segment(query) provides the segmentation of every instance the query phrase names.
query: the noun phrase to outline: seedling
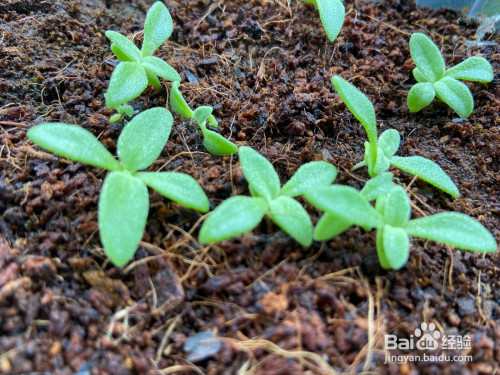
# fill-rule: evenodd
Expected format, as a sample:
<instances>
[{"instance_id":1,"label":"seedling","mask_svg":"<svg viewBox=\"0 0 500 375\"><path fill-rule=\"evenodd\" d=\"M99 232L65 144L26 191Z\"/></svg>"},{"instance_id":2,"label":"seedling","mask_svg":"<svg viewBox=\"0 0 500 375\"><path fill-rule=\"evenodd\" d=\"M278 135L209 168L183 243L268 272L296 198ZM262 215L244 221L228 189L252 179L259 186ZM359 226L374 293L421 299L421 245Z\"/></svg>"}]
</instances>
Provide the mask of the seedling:
<instances>
[{"instance_id":1,"label":"seedling","mask_svg":"<svg viewBox=\"0 0 500 375\"><path fill-rule=\"evenodd\" d=\"M173 30L173 21L167 8L158 0L148 11L144 27L144 38L141 50L137 48L133 42L121 34L114 31L107 31L106 36L112 41L111 49L120 62L111 75L108 91L105 95L107 108L116 108L139 96L149 83L157 88L161 87L158 76L171 81L180 81L180 76L173 68L160 58L153 56L154 51L163 44L170 36Z\"/></svg>"},{"instance_id":2,"label":"seedling","mask_svg":"<svg viewBox=\"0 0 500 375\"><path fill-rule=\"evenodd\" d=\"M220 134L208 129L206 124L207 120L210 126L217 128L218 126L217 121L212 114L213 108L209 106L202 106L193 111L192 111L179 90L180 82L175 81L172 85L170 96L170 105L172 110L184 117L190 119L194 118L201 130L204 137L203 145L211 153L215 155L230 155L234 154L238 151L238 147L233 143L221 136Z\"/></svg>"},{"instance_id":3,"label":"seedling","mask_svg":"<svg viewBox=\"0 0 500 375\"><path fill-rule=\"evenodd\" d=\"M173 120L170 112L163 108L154 108L143 112L132 119L123 129L118 139L117 152L121 162L117 161L113 156L96 138L93 134L78 126L59 123L45 123L32 127L26 134L35 143L45 149L69 159L106 169L110 171L103 184L98 204L98 220L101 239L105 252L113 263L120 267L126 264L133 256L143 235L149 209L148 186L170 199L184 206L203 212L209 211L209 203L205 194L195 179L188 175L175 172L138 172L149 167L160 154L169 136Z\"/></svg>"},{"instance_id":4,"label":"seedling","mask_svg":"<svg viewBox=\"0 0 500 375\"><path fill-rule=\"evenodd\" d=\"M338 218L339 222L330 221L335 228L330 232L338 234L353 224L361 226L366 230L377 229L377 236L376 241L378 257L383 268L398 270L406 264L409 258L410 236L419 237L454 246L461 249L482 252L495 252L497 247L496 241L490 232L478 222L466 215L460 213L446 212L410 221L411 211L410 201L404 188L398 185L392 187L387 194L378 194L375 209L368 200L374 196L366 193L362 193L351 187L345 186L328 186L309 191L304 194L305 199L334 218Z\"/></svg>"},{"instance_id":5,"label":"seedling","mask_svg":"<svg viewBox=\"0 0 500 375\"><path fill-rule=\"evenodd\" d=\"M467 118L471 113L474 106L472 94L467 86L457 79L482 82L489 82L493 80L493 71L491 65L486 59L476 56L470 57L461 63L447 70L445 68L445 63L437 45L425 35L420 33L413 33L410 39L410 49L411 55L416 65L413 74L418 83L411 88L407 98L407 103L411 112L417 112L431 103L436 96L451 107L460 117Z\"/></svg>"},{"instance_id":6,"label":"seedling","mask_svg":"<svg viewBox=\"0 0 500 375\"><path fill-rule=\"evenodd\" d=\"M130 105L122 105L116 108L117 112L116 114L112 115L109 121L111 124L120 120L126 115L129 117L132 117L134 113L134 108Z\"/></svg>"},{"instance_id":7,"label":"seedling","mask_svg":"<svg viewBox=\"0 0 500 375\"><path fill-rule=\"evenodd\" d=\"M280 190L280 183L279 178L271 163L264 157L250 147L241 146L238 153L243 172L248 182L252 197L242 196L234 196L226 200L211 213L204 223L200 231L199 240L203 243L213 243L245 233L255 228L266 214L284 231L304 246L309 246L312 241L312 223L307 213L300 203L293 198L302 195L310 189L320 186L327 186L335 180L337 172L335 167L329 163L322 161L314 161L301 166L288 182Z\"/></svg>"},{"instance_id":8,"label":"seedling","mask_svg":"<svg viewBox=\"0 0 500 375\"><path fill-rule=\"evenodd\" d=\"M318 9L321 21L327 35L330 41L333 42L337 37L340 32L344 22L345 15L345 11L344 6L340 0L301 0L303 1L314 4Z\"/></svg>"},{"instance_id":9,"label":"seedling","mask_svg":"<svg viewBox=\"0 0 500 375\"><path fill-rule=\"evenodd\" d=\"M420 156L403 157L395 156L400 144L400 135L395 129L385 130L377 140L377 133L375 111L373 105L363 93L339 76L334 76L331 81L342 99L350 111L363 125L367 133L369 141L365 142L365 155L364 160L353 167L355 169L366 165L370 176L374 177L388 170L390 165L419 177L423 180L451 195L456 198L460 195L457 187L448 176L437 164L430 160Z\"/></svg>"}]
</instances>

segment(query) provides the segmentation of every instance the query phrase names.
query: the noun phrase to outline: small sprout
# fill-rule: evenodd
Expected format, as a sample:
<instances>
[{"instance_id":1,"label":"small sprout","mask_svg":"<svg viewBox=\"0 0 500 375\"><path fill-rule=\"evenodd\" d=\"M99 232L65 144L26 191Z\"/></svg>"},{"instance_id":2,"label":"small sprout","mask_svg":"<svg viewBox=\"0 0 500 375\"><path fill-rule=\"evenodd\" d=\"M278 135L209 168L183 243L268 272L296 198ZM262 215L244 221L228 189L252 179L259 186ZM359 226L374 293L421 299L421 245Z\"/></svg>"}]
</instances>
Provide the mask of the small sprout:
<instances>
[{"instance_id":1,"label":"small sprout","mask_svg":"<svg viewBox=\"0 0 500 375\"><path fill-rule=\"evenodd\" d=\"M321 21L327 35L328 39L332 42L335 40L340 32L344 22L345 15L345 11L344 6L340 0L301 0L303 1L314 4L318 9Z\"/></svg>"},{"instance_id":2,"label":"small sprout","mask_svg":"<svg viewBox=\"0 0 500 375\"><path fill-rule=\"evenodd\" d=\"M145 111L135 117L124 127L117 144L117 153L121 161L117 161L109 151L88 131L78 126L59 123L46 123L35 126L28 130L27 135L34 143L47 150L72 160L103 168L110 171L103 184L99 200L98 219L101 239L105 252L113 263L120 267L126 264L133 256L143 235L149 209L148 186L170 199L184 206L206 213L209 208L208 199L196 180L185 174L174 172L137 172L139 170L147 168L157 159L169 137L173 120L171 113L163 108L154 108Z\"/></svg>"},{"instance_id":3,"label":"small sprout","mask_svg":"<svg viewBox=\"0 0 500 375\"><path fill-rule=\"evenodd\" d=\"M482 252L495 252L497 248L496 242L491 233L478 222L466 215L459 213L446 212L423 218L411 220L411 206L405 189L398 185L394 185L387 191L387 177L383 177L386 181L379 180L364 192L359 192L353 188L344 186L328 186L306 192L304 196L308 202L326 212L315 229L314 239L326 240L348 228L352 225L360 225L366 230L377 229L376 243L379 260L383 268L398 270L406 264L409 258L410 236L419 237L454 246L461 249ZM369 190L383 192L377 196L375 208L368 202L375 194L368 194Z\"/></svg>"},{"instance_id":4,"label":"small sprout","mask_svg":"<svg viewBox=\"0 0 500 375\"><path fill-rule=\"evenodd\" d=\"M109 121L111 124L120 120L126 115L129 117L132 117L134 113L134 108L130 105L122 105L117 108L116 107L117 113L113 115L112 115Z\"/></svg>"},{"instance_id":5,"label":"small sprout","mask_svg":"<svg viewBox=\"0 0 500 375\"><path fill-rule=\"evenodd\" d=\"M301 166L290 180L280 190L280 183L279 178L271 163L264 157L250 147L242 146L238 152L243 172L247 180L252 197L240 196L234 196L225 201L212 212L201 228L199 238L201 243L213 243L245 233L255 228L266 214L284 231L304 246L309 246L312 241L312 223L307 213L300 203L293 198L319 186L327 186L335 180L337 173L336 168L329 163L322 161L314 161Z\"/></svg>"},{"instance_id":6,"label":"small sprout","mask_svg":"<svg viewBox=\"0 0 500 375\"><path fill-rule=\"evenodd\" d=\"M142 93L149 83L156 88L160 87L159 77L172 81L180 81L180 76L173 68L160 58L152 56L156 49L162 45L171 35L173 28L173 21L167 8L158 0L148 11L144 27L144 39L141 51L137 48L133 42L124 36L114 31L107 31L106 36L113 42L110 47L120 62L111 75L108 91L105 95L107 108L117 108L129 101L136 98Z\"/></svg>"},{"instance_id":7,"label":"small sprout","mask_svg":"<svg viewBox=\"0 0 500 375\"><path fill-rule=\"evenodd\" d=\"M434 186L456 198L459 194L458 188L444 171L437 164L430 160L420 156L404 157L395 156L400 144L400 134L394 129L389 129L383 132L377 140L377 133L375 112L372 104L364 94L352 85L339 76L333 76L332 82L344 102L353 115L362 123L368 135L369 141L365 143L365 156L364 160L353 167L355 169L367 165L370 176L374 177L388 170L391 165L399 169L415 175Z\"/></svg>"},{"instance_id":8,"label":"small sprout","mask_svg":"<svg viewBox=\"0 0 500 375\"><path fill-rule=\"evenodd\" d=\"M206 124L208 120L209 126L218 127L217 121L212 114L213 108L209 106L202 106L193 111L192 111L179 90L180 82L175 81L172 85L170 96L170 106L173 111L188 119L194 118L201 130L204 138L203 144L209 152L215 155L232 155L236 153L238 149L236 145L223 137L218 133L208 129Z\"/></svg>"},{"instance_id":9,"label":"small sprout","mask_svg":"<svg viewBox=\"0 0 500 375\"><path fill-rule=\"evenodd\" d=\"M413 74L418 83L411 88L407 98L407 103L411 112L417 112L431 103L436 96L451 107L460 117L467 118L472 112L474 105L472 95L468 87L457 79L482 82L489 82L493 80L493 71L491 65L486 59L476 56L470 57L461 63L447 70L442 56L437 46L432 40L422 33L413 33L410 39L410 49L411 55L416 65Z\"/></svg>"}]
</instances>

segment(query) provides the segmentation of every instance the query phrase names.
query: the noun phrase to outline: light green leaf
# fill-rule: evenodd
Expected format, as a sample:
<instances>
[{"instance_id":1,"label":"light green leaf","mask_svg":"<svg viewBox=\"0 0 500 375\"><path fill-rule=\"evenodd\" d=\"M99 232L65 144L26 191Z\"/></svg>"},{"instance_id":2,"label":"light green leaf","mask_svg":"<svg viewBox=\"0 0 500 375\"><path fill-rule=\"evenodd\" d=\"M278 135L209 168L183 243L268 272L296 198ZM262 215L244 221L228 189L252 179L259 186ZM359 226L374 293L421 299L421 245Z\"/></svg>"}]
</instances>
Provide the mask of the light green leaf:
<instances>
[{"instance_id":1,"label":"light green leaf","mask_svg":"<svg viewBox=\"0 0 500 375\"><path fill-rule=\"evenodd\" d=\"M313 239L317 241L322 241L327 240L343 232L354 224L350 221L342 218L332 213L326 212L320 219L317 223L313 233Z\"/></svg>"},{"instance_id":2,"label":"light green leaf","mask_svg":"<svg viewBox=\"0 0 500 375\"><path fill-rule=\"evenodd\" d=\"M394 185L392 181L393 179L393 174L389 172L385 172L377 176L368 180L360 192L368 201L372 201L382 194L386 194L392 189Z\"/></svg>"},{"instance_id":3,"label":"light green leaf","mask_svg":"<svg viewBox=\"0 0 500 375\"><path fill-rule=\"evenodd\" d=\"M421 83L430 82L432 83L432 80L428 77L425 74L422 70L417 67L413 69L412 73L417 82Z\"/></svg>"},{"instance_id":4,"label":"light green leaf","mask_svg":"<svg viewBox=\"0 0 500 375\"><path fill-rule=\"evenodd\" d=\"M123 115L119 113L116 113L110 117L109 123L111 124L117 122L119 120L123 117Z\"/></svg>"},{"instance_id":5,"label":"light green leaf","mask_svg":"<svg viewBox=\"0 0 500 375\"><path fill-rule=\"evenodd\" d=\"M445 72L445 64L439 49L433 41L425 35L421 33L413 33L410 39L410 53L417 67L429 78L431 82L435 82L442 78Z\"/></svg>"},{"instance_id":6,"label":"light green leaf","mask_svg":"<svg viewBox=\"0 0 500 375\"><path fill-rule=\"evenodd\" d=\"M251 148L246 146L241 146L238 151L241 167L242 165L243 172L248 182L259 196L263 197L269 200L277 197L280 191L280 183L279 178L272 164L263 156Z\"/></svg>"},{"instance_id":7,"label":"light green leaf","mask_svg":"<svg viewBox=\"0 0 500 375\"><path fill-rule=\"evenodd\" d=\"M146 168L150 165L157 159L164 147L169 137L173 121L172 115L167 109L163 108L157 107L145 111L134 117L123 129L118 139L117 150L120 159L129 171L134 171Z\"/></svg>"},{"instance_id":8,"label":"light green leaf","mask_svg":"<svg viewBox=\"0 0 500 375\"><path fill-rule=\"evenodd\" d=\"M374 171L378 155L377 149L374 153L372 149L370 142L365 141L364 146L365 150L364 151L364 160L366 163L368 170L369 174L371 177L375 177L377 175ZM380 166L380 162L379 160L379 164Z\"/></svg>"},{"instance_id":9,"label":"light green leaf","mask_svg":"<svg viewBox=\"0 0 500 375\"><path fill-rule=\"evenodd\" d=\"M162 45L170 36L173 30L173 21L168 10L161 1L158 1L152 5L147 14L144 26L144 39L142 47L142 57L152 56L156 49Z\"/></svg>"},{"instance_id":10,"label":"light green leaf","mask_svg":"<svg viewBox=\"0 0 500 375\"><path fill-rule=\"evenodd\" d=\"M134 177L126 173L120 172L110 172L106 178L103 184L99 200L98 215L98 219L101 241L105 251L112 263L119 267L121 267L131 260L142 238L149 210L149 200L148 191L146 185Z\"/></svg>"},{"instance_id":11,"label":"light green leaf","mask_svg":"<svg viewBox=\"0 0 500 375\"><path fill-rule=\"evenodd\" d=\"M202 106L200 107L199 107L194 111L193 116L200 127L205 128L206 128L206 121L213 111L213 108L210 106Z\"/></svg>"},{"instance_id":12,"label":"light green leaf","mask_svg":"<svg viewBox=\"0 0 500 375\"><path fill-rule=\"evenodd\" d=\"M139 49L135 45L133 42L121 34L114 31L108 30L105 34L112 42L111 50L112 50L120 61L131 61L140 62L141 58L141 53ZM121 60L126 56L127 60Z\"/></svg>"},{"instance_id":13,"label":"light green leaf","mask_svg":"<svg viewBox=\"0 0 500 375\"><path fill-rule=\"evenodd\" d=\"M148 56L142 59L141 65L151 71L158 76L170 81L180 81L181 77L174 68L173 68L167 63L161 59L157 57L153 56Z\"/></svg>"},{"instance_id":14,"label":"light green leaf","mask_svg":"<svg viewBox=\"0 0 500 375\"><path fill-rule=\"evenodd\" d=\"M304 194L307 190L323 186L330 185L335 179L337 175L337 170L332 164L324 161L313 161L301 166L284 186L281 190L280 195L294 197Z\"/></svg>"},{"instance_id":15,"label":"light green leaf","mask_svg":"<svg viewBox=\"0 0 500 375\"><path fill-rule=\"evenodd\" d=\"M280 196L269 202L269 207L268 216L286 233L293 237L297 241L304 246L309 246L312 242L312 224L309 216L300 203L290 197L284 196Z\"/></svg>"},{"instance_id":16,"label":"light green leaf","mask_svg":"<svg viewBox=\"0 0 500 375\"><path fill-rule=\"evenodd\" d=\"M106 106L109 108L115 108L129 101L138 97L144 90L147 86L148 80L145 70L136 62L120 62L112 73L107 93L105 94Z\"/></svg>"},{"instance_id":17,"label":"light green leaf","mask_svg":"<svg viewBox=\"0 0 500 375\"><path fill-rule=\"evenodd\" d=\"M489 62L485 59L478 56L470 57L461 63L451 68L446 71L445 76L457 79L482 82L488 82L492 81L494 77L493 70Z\"/></svg>"},{"instance_id":18,"label":"light green leaf","mask_svg":"<svg viewBox=\"0 0 500 375\"><path fill-rule=\"evenodd\" d=\"M205 221L200 231L199 237L199 241L204 244L216 242L243 234L255 228L260 222L268 209L268 205L265 199L242 196L233 196L225 201L215 209Z\"/></svg>"},{"instance_id":19,"label":"light green leaf","mask_svg":"<svg viewBox=\"0 0 500 375\"><path fill-rule=\"evenodd\" d=\"M378 140L378 145L382 150L386 157L390 157L394 155L397 151L400 145L400 136L396 129L388 129L381 134Z\"/></svg>"},{"instance_id":20,"label":"light green leaf","mask_svg":"<svg viewBox=\"0 0 500 375\"><path fill-rule=\"evenodd\" d=\"M385 224L389 224L393 227L402 227L409 220L411 213L411 206L408 197L407 193L403 187L399 185L395 185L390 191L385 198L384 219Z\"/></svg>"},{"instance_id":21,"label":"light green leaf","mask_svg":"<svg viewBox=\"0 0 500 375\"><path fill-rule=\"evenodd\" d=\"M418 83L411 88L408 94L407 101L407 105L411 112L417 112L424 108L432 102L436 95L433 84L429 82L421 82L423 83Z\"/></svg>"},{"instance_id":22,"label":"light green leaf","mask_svg":"<svg viewBox=\"0 0 500 375\"><path fill-rule=\"evenodd\" d=\"M186 174L174 172L139 172L134 175L150 187L166 197L186 207L194 209L203 212L207 212L209 209L209 202L202 188L194 178Z\"/></svg>"},{"instance_id":23,"label":"light green leaf","mask_svg":"<svg viewBox=\"0 0 500 375\"><path fill-rule=\"evenodd\" d=\"M238 147L233 143L225 138L221 135L213 131L206 129L202 129L204 137L203 145L211 154L219 156L228 155L233 155L238 151Z\"/></svg>"},{"instance_id":24,"label":"light green leaf","mask_svg":"<svg viewBox=\"0 0 500 375\"><path fill-rule=\"evenodd\" d=\"M392 268L389 262L385 253L385 251L383 243L383 227L382 227L377 230L376 239L376 246L378 258L382 268L387 269L387 270Z\"/></svg>"},{"instance_id":25,"label":"light green leaf","mask_svg":"<svg viewBox=\"0 0 500 375\"><path fill-rule=\"evenodd\" d=\"M409 235L432 240L438 242L451 245L461 249L483 252L495 252L498 248L495 240L491 233L480 223L465 214L453 212L445 212L423 218L416 219L409 222L406 229Z\"/></svg>"},{"instance_id":26,"label":"light green leaf","mask_svg":"<svg viewBox=\"0 0 500 375\"><path fill-rule=\"evenodd\" d=\"M149 69L143 65L141 65L144 69L147 75L148 81L149 85L150 84L157 89L161 88L161 84L157 75L150 69Z\"/></svg>"},{"instance_id":27,"label":"light green leaf","mask_svg":"<svg viewBox=\"0 0 500 375\"><path fill-rule=\"evenodd\" d=\"M332 42L336 39L341 30L342 26L344 22L345 14L345 10L343 5L340 0L316 0L316 5L317 5L321 21L329 40Z\"/></svg>"},{"instance_id":28,"label":"light green leaf","mask_svg":"<svg viewBox=\"0 0 500 375\"><path fill-rule=\"evenodd\" d=\"M395 270L399 270L408 262L409 256L409 236L403 228L396 228L386 224L383 228L383 248L386 259L391 268Z\"/></svg>"},{"instance_id":29,"label":"light green leaf","mask_svg":"<svg viewBox=\"0 0 500 375\"><path fill-rule=\"evenodd\" d=\"M51 152L69 159L110 170L120 170L122 167L109 151L102 145L92 133L78 126L61 123L43 123L29 129L27 133L28 138L41 147Z\"/></svg>"},{"instance_id":30,"label":"light green leaf","mask_svg":"<svg viewBox=\"0 0 500 375\"><path fill-rule=\"evenodd\" d=\"M434 87L437 97L448 105L462 118L467 118L472 112L474 105L472 94L465 84L451 77L443 77L442 79L434 83Z\"/></svg>"},{"instance_id":31,"label":"light green leaf","mask_svg":"<svg viewBox=\"0 0 500 375\"><path fill-rule=\"evenodd\" d=\"M192 118L194 113L186 102L179 90L180 82L175 80L172 84L170 95L170 104L172 111L186 118Z\"/></svg>"},{"instance_id":32,"label":"light green leaf","mask_svg":"<svg viewBox=\"0 0 500 375\"><path fill-rule=\"evenodd\" d=\"M218 127L218 123L216 119L213 115L209 115L208 119L209 123L209 125L216 128Z\"/></svg>"},{"instance_id":33,"label":"light green leaf","mask_svg":"<svg viewBox=\"0 0 500 375\"><path fill-rule=\"evenodd\" d=\"M438 188L456 198L460 195L457 187L444 171L437 164L430 160L420 156L404 157L393 156L390 160L391 164L399 169L417 176L423 180Z\"/></svg>"},{"instance_id":34,"label":"light green leaf","mask_svg":"<svg viewBox=\"0 0 500 375\"><path fill-rule=\"evenodd\" d=\"M132 106L130 105L123 105L118 108L118 111L121 113L125 113L128 117L132 117L134 113L134 110Z\"/></svg>"},{"instance_id":35,"label":"light green leaf","mask_svg":"<svg viewBox=\"0 0 500 375\"><path fill-rule=\"evenodd\" d=\"M305 199L312 204L323 211L332 213L354 224L367 228L373 228L378 226L382 221L380 215L361 194L354 188L347 186L333 185L307 191L304 195Z\"/></svg>"},{"instance_id":36,"label":"light green leaf","mask_svg":"<svg viewBox=\"0 0 500 375\"><path fill-rule=\"evenodd\" d=\"M375 164L371 173L370 176L373 177L385 172L389 169L390 165L390 161L389 160L385 155L383 151L379 146L378 150Z\"/></svg>"}]
</instances>

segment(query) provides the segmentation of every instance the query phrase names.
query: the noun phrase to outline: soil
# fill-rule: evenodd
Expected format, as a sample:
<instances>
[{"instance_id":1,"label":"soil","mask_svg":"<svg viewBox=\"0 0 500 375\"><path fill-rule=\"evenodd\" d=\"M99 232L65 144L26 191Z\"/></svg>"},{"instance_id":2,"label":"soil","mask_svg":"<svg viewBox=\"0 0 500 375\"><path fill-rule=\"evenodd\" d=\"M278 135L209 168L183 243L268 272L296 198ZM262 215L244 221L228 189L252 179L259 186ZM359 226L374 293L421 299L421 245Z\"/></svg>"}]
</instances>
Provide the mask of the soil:
<instances>
[{"instance_id":1,"label":"soil","mask_svg":"<svg viewBox=\"0 0 500 375\"><path fill-rule=\"evenodd\" d=\"M26 137L26 128L46 120L78 124L94 133L114 153L122 124L108 124L112 111L105 108L103 96L116 61L103 32L109 29L120 31L140 45L145 14L153 0L93 0L31 1L7 0L0 3L0 286L0 373L109 374L321 374L370 372L396 374L491 374L498 371L500 360L500 252L486 256L412 238L410 262L399 272L381 270L376 256L375 234L355 227L330 241L303 248L266 220L250 234L204 248L196 240L202 216L151 192L151 207L144 238L132 264L120 270L110 265L100 245L97 222L98 195L105 173L101 170L54 156L33 145ZM337 182L359 188L368 177L365 169L349 171L363 156L364 131L333 90L329 77L338 73L361 89L374 102L380 130L396 128L404 139L398 155L421 155L438 162L458 186L462 196L456 200L404 172L392 171L411 193L414 218L450 209L476 218L500 240L499 162L500 118L500 46L467 47L478 25L453 11L417 8L409 1L370 2L346 0L346 23L334 44L327 40L313 5L279 0L167 1L175 26L171 39L155 54L169 62L183 77L181 89L192 106L213 105L223 135L242 145L251 145L274 163L284 183L301 164L314 160L328 160L340 170ZM411 114L404 101L414 81L408 43L412 31L430 34L442 50L447 67L475 54L488 58L496 74L493 83L469 83L476 106L468 120L459 120L452 110L437 100L418 114ZM201 183L214 208L231 195L249 193L236 157L213 157L204 150L200 133L194 125L176 116L175 129L161 156L151 169L187 172ZM434 323L442 335L470 335L471 347L464 350L436 350L432 355L471 355L471 361L385 361L385 355L423 355L418 349L383 350L385 333L412 340L421 322ZM168 105L168 82L159 89L150 88L132 104L136 110ZM205 330L222 339L202 342ZM307 205L315 222L321 213ZM490 42L500 42L499 35L486 34Z\"/></svg>"}]
</instances>

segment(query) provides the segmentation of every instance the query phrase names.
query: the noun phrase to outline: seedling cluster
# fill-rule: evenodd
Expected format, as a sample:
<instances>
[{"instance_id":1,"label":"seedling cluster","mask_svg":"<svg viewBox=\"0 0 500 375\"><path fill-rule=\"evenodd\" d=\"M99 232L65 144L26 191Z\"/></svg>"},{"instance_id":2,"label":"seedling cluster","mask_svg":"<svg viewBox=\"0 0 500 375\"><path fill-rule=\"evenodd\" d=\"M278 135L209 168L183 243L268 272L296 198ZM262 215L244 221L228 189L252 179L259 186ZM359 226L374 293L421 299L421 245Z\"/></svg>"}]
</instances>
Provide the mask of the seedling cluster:
<instances>
[{"instance_id":1,"label":"seedling cluster","mask_svg":"<svg viewBox=\"0 0 500 375\"><path fill-rule=\"evenodd\" d=\"M463 214L446 212L411 220L411 207L407 191L400 185L394 183L394 175L387 170L393 166L416 176L454 197L459 197L458 187L435 162L419 156L396 156L400 143L400 134L394 129L385 130L378 138L374 106L362 92L339 76L332 77L332 83L349 110L363 125L367 134L364 159L352 168L367 167L370 178L360 191L348 186L332 185L337 175L336 167L324 161L314 161L301 166L283 187L273 166L266 158L248 146L238 147L215 131L219 127L211 106L200 106L193 111L180 92L180 77L174 69L152 54L172 35L173 23L167 8L157 1L148 12L144 28L144 41L140 50L127 37L110 30L105 35L112 41L111 49L120 62L112 74L105 98L107 106L118 111L109 121L114 122L134 115L134 109L128 102L140 96L148 84L160 87L159 77L172 81L170 96L171 110L187 119L193 119L200 128L205 148L214 155L231 155L237 153L251 196L234 196L221 203L205 220L199 232L199 243L208 244L225 240L252 230L266 217L303 246L310 246L313 240L326 241L356 224L367 231L376 229L376 245L380 264L387 269L401 269L409 259L410 237L425 238L472 251L495 252L497 245L495 239L480 223ZM117 142L118 160L89 132L78 126L59 123L44 123L31 128L26 135L36 144L58 155L110 171L104 181L99 199L98 218L101 239L105 252L115 265L122 266L131 260L143 235L149 209L148 187L184 206L202 212L209 211L209 200L196 180L182 173L145 171L160 155L170 134L173 122L172 114L166 108L152 108L138 114L124 126ZM429 38L417 33L410 38L410 50L417 66L413 73L418 82L409 92L408 105L411 111L416 112L430 103L436 95L451 106L460 116L466 117L471 113L473 105L471 93L459 79L489 82L493 76L489 62L475 56L446 71L439 50ZM303 0L316 5L328 37L332 42L340 32L345 14L344 7L339 0ZM300 196L324 213L313 230L313 223L305 207L296 198Z\"/></svg>"}]
</instances>

